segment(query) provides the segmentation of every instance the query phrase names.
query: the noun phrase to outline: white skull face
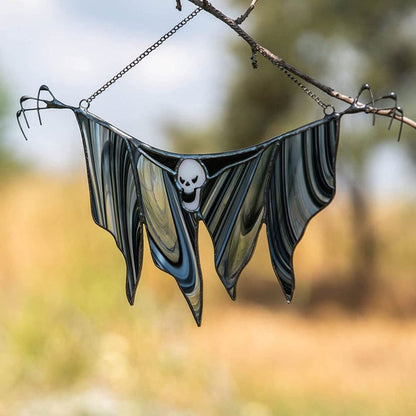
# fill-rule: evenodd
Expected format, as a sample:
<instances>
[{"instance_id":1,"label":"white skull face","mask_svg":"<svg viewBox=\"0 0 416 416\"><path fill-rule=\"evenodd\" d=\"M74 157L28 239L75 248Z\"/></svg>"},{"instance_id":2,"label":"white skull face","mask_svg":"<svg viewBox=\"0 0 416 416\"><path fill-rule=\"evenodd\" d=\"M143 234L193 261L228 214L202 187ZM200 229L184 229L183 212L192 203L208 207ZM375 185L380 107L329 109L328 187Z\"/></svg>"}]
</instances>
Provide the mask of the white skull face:
<instances>
[{"instance_id":1,"label":"white skull face","mask_svg":"<svg viewBox=\"0 0 416 416\"><path fill-rule=\"evenodd\" d=\"M184 208L189 211L195 211L199 208L200 202L200 191L206 180L206 175L204 167L195 159L184 159L180 164L177 171L177 182L182 191L182 200Z\"/></svg>"}]
</instances>

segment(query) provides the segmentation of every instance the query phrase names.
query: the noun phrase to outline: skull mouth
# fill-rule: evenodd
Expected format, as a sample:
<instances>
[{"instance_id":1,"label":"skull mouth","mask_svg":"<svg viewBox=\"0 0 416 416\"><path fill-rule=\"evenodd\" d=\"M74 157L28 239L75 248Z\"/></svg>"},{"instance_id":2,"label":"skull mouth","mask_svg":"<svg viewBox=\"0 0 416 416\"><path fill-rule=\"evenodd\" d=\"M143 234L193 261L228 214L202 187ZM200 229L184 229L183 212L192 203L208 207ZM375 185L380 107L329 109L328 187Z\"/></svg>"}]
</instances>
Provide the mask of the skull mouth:
<instances>
[{"instance_id":1,"label":"skull mouth","mask_svg":"<svg viewBox=\"0 0 416 416\"><path fill-rule=\"evenodd\" d=\"M189 212L196 212L200 209L201 189L206 182L207 176L204 165L197 160L190 158L186 158L181 161L177 168L176 177L176 184L180 192L180 197L182 201L182 207Z\"/></svg>"},{"instance_id":2,"label":"skull mouth","mask_svg":"<svg viewBox=\"0 0 416 416\"><path fill-rule=\"evenodd\" d=\"M183 192L182 193L182 200L183 202L188 204L194 202L194 201L196 197L196 189L189 193Z\"/></svg>"}]
</instances>

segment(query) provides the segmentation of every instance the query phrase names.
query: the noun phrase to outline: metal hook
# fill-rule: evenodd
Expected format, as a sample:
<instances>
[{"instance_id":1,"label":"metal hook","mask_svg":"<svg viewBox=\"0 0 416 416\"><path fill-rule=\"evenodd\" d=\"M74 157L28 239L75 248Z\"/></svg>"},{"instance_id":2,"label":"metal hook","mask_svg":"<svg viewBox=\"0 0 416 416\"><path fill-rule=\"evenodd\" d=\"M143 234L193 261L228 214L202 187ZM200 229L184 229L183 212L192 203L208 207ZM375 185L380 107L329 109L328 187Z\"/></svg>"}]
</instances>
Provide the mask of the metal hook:
<instances>
[{"instance_id":1,"label":"metal hook","mask_svg":"<svg viewBox=\"0 0 416 416\"><path fill-rule=\"evenodd\" d=\"M26 141L28 140L28 139L24 131L20 121L20 117L22 114L22 112L27 123L26 115L25 117L23 110L18 110L16 114L17 121L20 129ZM30 127L27 122L28 128L30 128Z\"/></svg>"},{"instance_id":2,"label":"metal hook","mask_svg":"<svg viewBox=\"0 0 416 416\"><path fill-rule=\"evenodd\" d=\"M372 108L375 108L375 103L374 96L372 90L372 89L368 83L364 83L361 87L357 95L354 100L353 104L357 109L358 107L357 105L359 97L361 96L364 91L368 91L371 100L370 102L365 104L364 109L365 112L369 112L368 109L369 104L371 103ZM373 127L375 124L375 114L372 110L373 119L373 123L372 121Z\"/></svg>"},{"instance_id":3,"label":"metal hook","mask_svg":"<svg viewBox=\"0 0 416 416\"><path fill-rule=\"evenodd\" d=\"M398 114L399 112L401 121L400 122L400 127L398 137L398 141L400 141L401 136L404 122L403 121L404 116L404 112L402 108L396 104L398 104L398 98L396 93L394 92L390 92L390 93L379 98L375 100L375 102L383 100L390 99L394 101L394 106L389 108L384 109L389 111L390 121L388 126L388 130L390 130L396 115Z\"/></svg>"},{"instance_id":4,"label":"metal hook","mask_svg":"<svg viewBox=\"0 0 416 416\"><path fill-rule=\"evenodd\" d=\"M400 107L395 107L394 112L395 114L396 112L400 113L401 120L400 121L400 125L399 132L397 140L399 142L400 140L403 128L404 120L404 110ZM394 118L394 114L393 113L389 126L389 130Z\"/></svg>"},{"instance_id":5,"label":"metal hook","mask_svg":"<svg viewBox=\"0 0 416 416\"><path fill-rule=\"evenodd\" d=\"M79 108L85 111L89 111L88 110L90 106L90 102L86 99L82 99L79 103Z\"/></svg>"},{"instance_id":6,"label":"metal hook","mask_svg":"<svg viewBox=\"0 0 416 416\"><path fill-rule=\"evenodd\" d=\"M27 117L25 112L32 111L36 111L37 113L40 125L42 125L42 120L41 116L40 111L50 108L56 108L54 109L65 108L75 111L76 108L65 104L56 99L54 95L46 85L42 85L39 89L36 97L24 96L20 97L20 109L16 112L16 116L18 123L20 129L26 141L27 137L24 130L20 119L23 115L27 128L30 129L30 125ZM37 103L32 107L25 107L25 103L28 101L34 101ZM41 98L42 92L46 91L50 95L51 99ZM40 103L42 103L46 106L42 107L41 108Z\"/></svg>"},{"instance_id":7,"label":"metal hook","mask_svg":"<svg viewBox=\"0 0 416 416\"><path fill-rule=\"evenodd\" d=\"M335 113L336 111L335 107L331 104L329 104L325 106L324 110L324 114L327 116L329 116Z\"/></svg>"}]
</instances>

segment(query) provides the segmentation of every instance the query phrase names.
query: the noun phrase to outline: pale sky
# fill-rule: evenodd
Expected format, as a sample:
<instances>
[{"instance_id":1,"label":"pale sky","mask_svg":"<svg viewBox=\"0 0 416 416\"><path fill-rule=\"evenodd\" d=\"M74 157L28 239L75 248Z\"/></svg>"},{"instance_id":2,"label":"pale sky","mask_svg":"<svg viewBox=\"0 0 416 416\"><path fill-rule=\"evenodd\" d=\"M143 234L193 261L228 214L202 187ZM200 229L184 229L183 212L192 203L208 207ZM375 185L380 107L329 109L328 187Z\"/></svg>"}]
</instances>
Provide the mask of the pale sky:
<instances>
[{"instance_id":1,"label":"pale sky","mask_svg":"<svg viewBox=\"0 0 416 416\"><path fill-rule=\"evenodd\" d=\"M17 109L20 95L35 95L40 85L47 84L57 98L68 104L77 105L81 99L87 97L188 14L195 8L185 3L182 13L175 10L175 0L141 1L120 0L116 2L93 0L0 0L0 74L8 87L13 114ZM205 13L200 13L197 17L93 102L89 110L123 130L153 145L169 149L169 144L165 139L163 125L166 121L174 120L181 124L201 125L209 122L221 106L227 73L224 68L231 65L231 59L222 53L232 35L227 28ZM39 128L36 118L32 117L28 143L23 141L13 117L8 120L7 138L12 144L12 149L42 169L63 170L83 164L80 137L71 112L44 112L44 126Z\"/></svg>"},{"instance_id":2,"label":"pale sky","mask_svg":"<svg viewBox=\"0 0 416 416\"><path fill-rule=\"evenodd\" d=\"M194 9L187 1L183 1L184 12L177 12L174 0L155 0L151 1L119 0L115 3L107 0L0 0L0 77L8 88L11 112L6 122L7 128L6 135L11 151L43 170L58 172L67 172L84 165L80 134L72 113L63 111L48 111L43 114L44 125L40 128L35 116L31 118L31 129L28 133L29 141L25 143L14 117L21 95L35 95L40 85L47 84L57 98L67 104L77 105L81 99L87 97ZM173 149L164 134L164 123L174 120L181 126L190 124L201 126L211 121L221 110L228 79L232 73L233 60L226 51L230 41L237 38L224 24L205 13L200 13L196 18L92 103L90 111L105 119L122 130L154 146ZM387 146L375 152L368 169L376 194L416 194L416 173L398 146ZM238 15L240 11L224 10L232 15ZM221 9L231 2L221 1Z\"/></svg>"}]
</instances>

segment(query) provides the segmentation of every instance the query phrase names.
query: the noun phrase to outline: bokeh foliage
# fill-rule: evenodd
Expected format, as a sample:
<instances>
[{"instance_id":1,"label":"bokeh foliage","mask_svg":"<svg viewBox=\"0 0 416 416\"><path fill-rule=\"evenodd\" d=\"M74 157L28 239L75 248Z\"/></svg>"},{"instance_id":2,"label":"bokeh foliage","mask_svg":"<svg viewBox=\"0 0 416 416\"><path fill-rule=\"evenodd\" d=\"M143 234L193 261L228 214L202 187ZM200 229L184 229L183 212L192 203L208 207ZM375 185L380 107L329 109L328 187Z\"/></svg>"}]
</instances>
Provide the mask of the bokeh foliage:
<instances>
[{"instance_id":1,"label":"bokeh foliage","mask_svg":"<svg viewBox=\"0 0 416 416\"><path fill-rule=\"evenodd\" d=\"M0 81L0 169L4 171L4 167L8 165L11 158L10 154L6 151L4 144L5 117L8 112L9 104L6 89L2 81Z\"/></svg>"},{"instance_id":2,"label":"bokeh foliage","mask_svg":"<svg viewBox=\"0 0 416 416\"><path fill-rule=\"evenodd\" d=\"M258 42L304 72L339 91L354 96L362 84L367 82L372 86L375 96L382 96L394 89L402 99L402 104L409 103L409 89L414 82L416 63L416 51L414 44L416 37L416 7L413 1L392 2L383 0L376 3L317 0L313 2L260 2L249 19L249 31ZM274 67L259 57L259 69L254 72L249 64L250 49L240 41L233 48L239 61L231 80L232 84L225 111L224 123L227 140L237 147L251 144L258 138L264 138L286 128L295 121L300 124L317 114L316 106L289 80ZM356 160L361 149L354 148L351 153ZM330 101L323 92L318 92L324 100ZM241 7L246 6L247 1L237 1ZM367 137L370 133L367 128L362 134ZM342 104L334 102L339 110ZM362 148L365 140L359 141ZM392 136L384 132L385 137Z\"/></svg>"},{"instance_id":3,"label":"bokeh foliage","mask_svg":"<svg viewBox=\"0 0 416 416\"><path fill-rule=\"evenodd\" d=\"M305 73L340 92L352 96L357 94L362 84L369 83L376 98L395 91L399 98L399 104L411 118L416 116L415 94L416 64L416 4L412 1L391 2L384 0L376 3L319 0L311 2L260 1L244 25L256 41ZM180 142L179 136L185 137L187 149L197 136L205 144L211 136L209 143L212 148L212 137L216 137L216 149L234 149L249 146L322 117L322 109L275 66L258 55L259 68L254 70L251 65L251 51L248 45L237 39L229 46L237 61L228 74L230 86L216 132L212 126L201 132L174 131L176 142ZM355 237L350 267L337 273L347 274L346 284L338 291L344 293L342 301L354 309L365 304L377 284L376 258L379 254L377 230L372 218L373 197L366 175L367 163L378 145L388 142L393 143L399 133L400 123L395 121L389 131L389 119L378 117L373 128L371 115L352 115L343 117L337 167L338 187L338 194L347 195ZM410 150L407 155L416 154L413 140L405 140L416 135L412 128L404 127L401 146ZM312 86L311 91L318 94L324 102L332 103L339 112L346 108L346 104L332 99ZM396 105L391 99L376 103L379 107ZM233 3L243 10L249 3L244 0L237 0ZM364 94L360 101L370 101L370 95ZM326 292L321 286L316 288L317 292ZM356 288L360 287L359 296L355 296Z\"/></svg>"},{"instance_id":4,"label":"bokeh foliage","mask_svg":"<svg viewBox=\"0 0 416 416\"><path fill-rule=\"evenodd\" d=\"M17 159L8 145L5 137L7 130L6 123L8 123L13 116L13 111L11 111L11 106L9 92L6 84L0 73L0 170L1 182L9 178L12 173L23 170L23 163Z\"/></svg>"},{"instance_id":5,"label":"bokeh foliage","mask_svg":"<svg viewBox=\"0 0 416 416\"><path fill-rule=\"evenodd\" d=\"M173 279L155 268L147 251L135 306L130 308L124 295L124 262L110 235L97 227L91 219L85 174L82 180L25 173L4 184L0 204L2 238L0 242L0 415L33 416L49 414L56 416L183 415L292 416L415 415L416 355L414 230L416 225L413 206L398 202L393 206L372 206L372 224L378 227L375 266L377 284L366 310L344 310L325 284L322 291L313 290L314 284L329 277L338 284L351 278L336 271L347 270L355 255L357 235L350 205L341 198L312 222L296 254L297 291L293 305L287 307L271 269L266 240L261 238L254 256L241 278L237 303L230 302L214 271L212 246L201 225L201 258L204 275L204 326L197 328ZM278 2L261 0L247 24L260 42L297 66L342 91L353 94L362 82L370 82L376 91L395 88L404 101L413 99L415 59L412 26L406 32L403 25L414 17L412 1L388 2L297 1ZM250 50L237 42L233 47L240 61L230 76L232 87L219 135L204 133L213 150L250 144L320 116L320 110L274 67L259 59L260 67L255 71L250 68ZM367 118L359 134L343 131L341 156L362 167L375 141L391 136L380 121L380 129L372 129ZM340 59L339 50L352 58L348 65ZM357 294L363 285L357 284L351 293ZM318 302L309 302L317 294L322 295ZM221 137L221 143L212 143L212 137Z\"/></svg>"},{"instance_id":6,"label":"bokeh foliage","mask_svg":"<svg viewBox=\"0 0 416 416\"><path fill-rule=\"evenodd\" d=\"M305 312L301 307L317 271L321 275L335 266L348 264L352 235L347 223L339 221L339 213L346 210L344 206L323 212L324 220L312 223L297 253L296 268L298 287L293 305L286 305L278 283L272 273L266 240L261 238L252 260L242 274L236 303L230 300L214 270L213 249L206 231L201 227L200 251L204 277L204 314L202 327L198 328L173 278L159 271L153 264L146 244L143 270L134 308L127 303L124 287L125 268L121 253L117 250L112 237L93 223L89 211L89 198L85 179L27 175L15 178L3 187L0 208L3 238L0 242L0 415L27 416L56 416L183 415L292 416L305 414L318 416L375 415L407 416L415 413L414 388L416 384L416 337L415 310L416 286L411 272L416 269L413 231L416 226L415 217L398 207L380 236L381 255L378 266L384 278L366 313L347 314L327 292L326 301ZM272 283L267 288L269 299L265 304L263 294L256 300L256 291L266 282ZM328 246L338 248L325 262L321 255ZM377 210L377 222L384 223L391 213Z\"/></svg>"}]
</instances>

